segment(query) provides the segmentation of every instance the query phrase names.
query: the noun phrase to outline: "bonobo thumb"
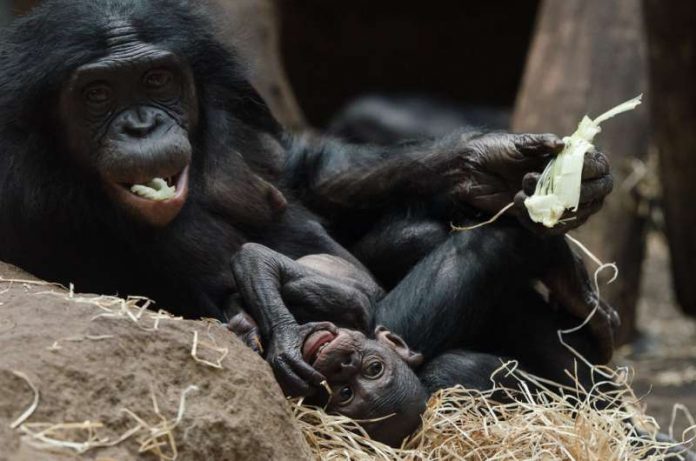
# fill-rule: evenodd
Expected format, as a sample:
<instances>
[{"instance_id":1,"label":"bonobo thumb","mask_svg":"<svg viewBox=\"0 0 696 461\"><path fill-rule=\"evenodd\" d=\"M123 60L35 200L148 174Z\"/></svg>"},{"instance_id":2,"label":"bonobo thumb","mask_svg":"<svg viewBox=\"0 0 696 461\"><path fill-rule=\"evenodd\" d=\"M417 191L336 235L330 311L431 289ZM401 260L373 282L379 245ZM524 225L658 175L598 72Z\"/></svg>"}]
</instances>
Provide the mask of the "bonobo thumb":
<instances>
[{"instance_id":1,"label":"bonobo thumb","mask_svg":"<svg viewBox=\"0 0 696 461\"><path fill-rule=\"evenodd\" d=\"M513 141L518 151L526 156L543 156L553 154L557 154L561 152L564 146L563 140L554 134L546 133L544 134L520 134L514 135Z\"/></svg>"}]
</instances>

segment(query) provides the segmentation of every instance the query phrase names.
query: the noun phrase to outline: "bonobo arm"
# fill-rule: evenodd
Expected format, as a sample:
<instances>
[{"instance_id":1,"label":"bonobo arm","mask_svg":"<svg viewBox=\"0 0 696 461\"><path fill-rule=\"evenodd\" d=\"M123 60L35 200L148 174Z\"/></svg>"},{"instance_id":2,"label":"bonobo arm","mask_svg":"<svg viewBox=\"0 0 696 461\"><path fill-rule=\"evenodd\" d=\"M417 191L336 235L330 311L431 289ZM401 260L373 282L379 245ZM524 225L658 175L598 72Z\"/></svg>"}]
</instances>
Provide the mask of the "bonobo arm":
<instances>
[{"instance_id":1,"label":"bonobo arm","mask_svg":"<svg viewBox=\"0 0 696 461\"><path fill-rule=\"evenodd\" d=\"M311 389L310 385L318 385L325 378L302 359L301 352L302 344L308 335L319 329L335 331L336 326L328 321L334 320L337 324L365 331L371 311L371 292L364 289L365 280L334 279L290 259L285 256L259 244L248 243L244 245L232 260L232 269L243 306L257 324L230 326L244 336L257 326L266 349L266 359L272 366L280 384L287 395L307 395ZM327 322L311 323L320 319ZM244 318L232 319L236 322Z\"/></svg>"},{"instance_id":2,"label":"bonobo arm","mask_svg":"<svg viewBox=\"0 0 696 461\"><path fill-rule=\"evenodd\" d=\"M580 204L577 212L565 214L563 223L551 229L532 223L523 204L525 198L532 193L541 172L550 159L562 150L563 142L553 134L541 134L477 133L468 131L454 133L438 140L387 146L363 146L347 144L336 140L309 135L287 140L289 154L286 169L286 182L307 204L328 217L343 215L352 212L380 209L395 203L403 203L415 198L448 197L457 209L456 203L466 204L488 213L495 213L511 202L516 203L509 213L516 216L526 227L547 234L560 234L578 226L599 209L605 196L612 190L613 182L606 157L597 150L585 156Z\"/></svg>"},{"instance_id":3,"label":"bonobo arm","mask_svg":"<svg viewBox=\"0 0 696 461\"><path fill-rule=\"evenodd\" d=\"M348 144L335 139L308 134L289 140L288 183L295 189L302 191L307 202L319 209L329 211L338 208L342 210L360 210L380 208L393 202L395 197L406 195L418 197L429 197L447 189L444 173L454 167L455 160L459 160L459 146L475 135L470 132L461 135L455 134L443 140L401 144L394 146L372 146ZM466 154L460 163L459 167L465 167Z\"/></svg>"}]
</instances>

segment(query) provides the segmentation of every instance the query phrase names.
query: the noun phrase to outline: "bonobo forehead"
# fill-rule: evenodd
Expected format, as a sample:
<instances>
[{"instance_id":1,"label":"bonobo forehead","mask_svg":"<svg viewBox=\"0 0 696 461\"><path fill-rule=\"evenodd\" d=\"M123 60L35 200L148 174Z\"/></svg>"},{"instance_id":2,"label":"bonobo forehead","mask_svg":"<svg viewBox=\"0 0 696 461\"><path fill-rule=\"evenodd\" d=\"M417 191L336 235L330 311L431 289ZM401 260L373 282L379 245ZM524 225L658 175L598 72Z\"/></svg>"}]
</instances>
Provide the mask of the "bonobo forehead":
<instances>
[{"instance_id":1,"label":"bonobo forehead","mask_svg":"<svg viewBox=\"0 0 696 461\"><path fill-rule=\"evenodd\" d=\"M96 72L103 70L111 70L123 67L128 68L144 64L151 65L181 65L179 58L172 52L153 44L144 42L138 37L136 29L129 22L122 20L113 20L105 30L106 36L107 51L105 55L98 59L77 69L77 73Z\"/></svg>"}]
</instances>

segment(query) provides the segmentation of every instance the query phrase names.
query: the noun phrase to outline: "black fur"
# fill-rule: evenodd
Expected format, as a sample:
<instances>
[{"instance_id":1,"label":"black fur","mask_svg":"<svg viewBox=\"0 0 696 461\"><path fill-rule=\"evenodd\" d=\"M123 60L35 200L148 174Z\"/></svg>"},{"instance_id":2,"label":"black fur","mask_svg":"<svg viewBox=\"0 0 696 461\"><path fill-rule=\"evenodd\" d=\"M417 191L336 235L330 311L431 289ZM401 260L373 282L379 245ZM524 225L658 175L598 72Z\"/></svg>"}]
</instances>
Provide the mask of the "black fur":
<instances>
[{"instance_id":1,"label":"black fur","mask_svg":"<svg viewBox=\"0 0 696 461\"><path fill-rule=\"evenodd\" d=\"M186 316L222 317L226 296L235 288L229 270L229 259L247 239L267 240L270 228L283 228L276 234L294 234L295 246L302 247L309 237L307 227L317 220L297 205L291 205L281 218L269 203L265 187L279 180L285 163L281 129L246 79L234 56L214 38L207 17L188 2L171 0L91 0L87 1L49 1L37 8L30 16L16 20L0 40L0 258L23 267L44 278L65 283L74 282L78 289L105 293L140 294L154 297L161 305ZM113 19L129 21L136 29L141 40L172 51L191 65L199 97L200 121L196 132L190 134L193 151L190 195L184 209L171 225L155 232L134 222L114 207L103 191L97 178L77 166L63 146L62 123L56 115L57 93L74 68L108 54L104 30Z\"/></svg>"}]
</instances>

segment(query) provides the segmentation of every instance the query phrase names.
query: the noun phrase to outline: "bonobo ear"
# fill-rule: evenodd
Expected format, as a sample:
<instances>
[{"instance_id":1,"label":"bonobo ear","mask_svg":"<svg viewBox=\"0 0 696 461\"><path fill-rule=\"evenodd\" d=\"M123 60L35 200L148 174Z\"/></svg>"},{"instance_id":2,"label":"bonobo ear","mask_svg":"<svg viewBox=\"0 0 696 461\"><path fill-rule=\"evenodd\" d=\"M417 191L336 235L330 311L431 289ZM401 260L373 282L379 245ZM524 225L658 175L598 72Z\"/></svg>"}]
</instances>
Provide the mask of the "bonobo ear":
<instances>
[{"instance_id":1,"label":"bonobo ear","mask_svg":"<svg viewBox=\"0 0 696 461\"><path fill-rule=\"evenodd\" d=\"M376 328L374 333L376 340L392 348L410 367L415 368L421 365L423 361L423 357L422 354L412 351L401 337L388 330L383 326L379 325Z\"/></svg>"}]
</instances>

